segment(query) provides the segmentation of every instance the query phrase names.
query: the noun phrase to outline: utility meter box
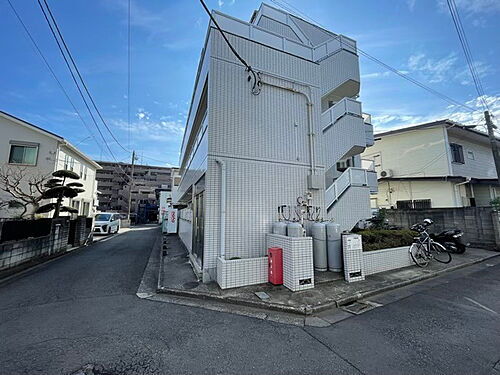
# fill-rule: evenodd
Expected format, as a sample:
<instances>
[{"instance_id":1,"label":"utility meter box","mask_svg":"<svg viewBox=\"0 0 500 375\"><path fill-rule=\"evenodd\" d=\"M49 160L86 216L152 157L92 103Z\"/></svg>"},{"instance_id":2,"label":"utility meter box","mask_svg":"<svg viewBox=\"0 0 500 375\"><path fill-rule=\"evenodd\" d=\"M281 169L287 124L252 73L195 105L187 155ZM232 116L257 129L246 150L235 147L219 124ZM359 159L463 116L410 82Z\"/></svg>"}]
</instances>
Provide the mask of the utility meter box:
<instances>
[{"instance_id":1,"label":"utility meter box","mask_svg":"<svg viewBox=\"0 0 500 375\"><path fill-rule=\"evenodd\" d=\"M166 233L169 234L176 234L178 230L178 210L173 208L168 208L166 214L164 221L164 226L166 220Z\"/></svg>"},{"instance_id":2,"label":"utility meter box","mask_svg":"<svg viewBox=\"0 0 500 375\"><path fill-rule=\"evenodd\" d=\"M344 272L345 280L348 282L352 282L365 280L363 256L362 247L362 236L358 234L342 234L342 246L343 254Z\"/></svg>"}]
</instances>

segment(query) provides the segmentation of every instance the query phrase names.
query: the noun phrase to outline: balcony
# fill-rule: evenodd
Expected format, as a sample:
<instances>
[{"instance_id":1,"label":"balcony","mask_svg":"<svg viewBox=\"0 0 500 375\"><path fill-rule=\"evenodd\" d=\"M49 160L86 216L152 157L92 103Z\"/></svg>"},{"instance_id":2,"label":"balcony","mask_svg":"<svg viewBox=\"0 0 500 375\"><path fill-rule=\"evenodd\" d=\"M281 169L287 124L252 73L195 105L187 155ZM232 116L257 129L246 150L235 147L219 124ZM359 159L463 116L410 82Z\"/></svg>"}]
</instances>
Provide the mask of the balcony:
<instances>
[{"instance_id":1,"label":"balcony","mask_svg":"<svg viewBox=\"0 0 500 375\"><path fill-rule=\"evenodd\" d=\"M371 120L371 115L366 113L362 114L364 121L365 128L366 142L366 147L370 147L374 145L374 131L373 126Z\"/></svg>"},{"instance_id":2,"label":"balcony","mask_svg":"<svg viewBox=\"0 0 500 375\"><path fill-rule=\"evenodd\" d=\"M328 169L337 163L340 159L356 155L364 151L366 147L366 127L362 116L361 103L353 99L348 98L344 98L321 114L321 119L322 131L325 153L325 162Z\"/></svg>"}]
</instances>

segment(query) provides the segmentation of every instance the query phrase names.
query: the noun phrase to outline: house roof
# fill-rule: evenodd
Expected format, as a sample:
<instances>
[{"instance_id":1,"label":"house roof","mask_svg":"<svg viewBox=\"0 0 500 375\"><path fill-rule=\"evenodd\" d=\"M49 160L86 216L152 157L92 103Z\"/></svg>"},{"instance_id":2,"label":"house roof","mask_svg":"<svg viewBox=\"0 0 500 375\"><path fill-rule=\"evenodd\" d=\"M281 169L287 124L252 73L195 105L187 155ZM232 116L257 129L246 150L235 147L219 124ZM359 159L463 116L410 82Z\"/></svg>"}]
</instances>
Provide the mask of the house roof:
<instances>
[{"instance_id":1,"label":"house roof","mask_svg":"<svg viewBox=\"0 0 500 375\"><path fill-rule=\"evenodd\" d=\"M474 129L478 125L466 125L453 121L449 119L443 119L421 124L413 125L407 127L391 130L384 132L374 134L375 139L391 135L399 134L407 132L412 131L438 126L446 126L449 128L454 128L459 129L482 136L488 139L488 134ZM500 141L500 138L495 138L499 141Z\"/></svg>"},{"instance_id":2,"label":"house roof","mask_svg":"<svg viewBox=\"0 0 500 375\"><path fill-rule=\"evenodd\" d=\"M17 117L6 112L0 110L0 116L10 120L15 123L19 125L24 126L58 141L59 143L90 163L97 169L101 169L101 166L81 151L71 144L71 143L61 136L40 127Z\"/></svg>"}]
</instances>

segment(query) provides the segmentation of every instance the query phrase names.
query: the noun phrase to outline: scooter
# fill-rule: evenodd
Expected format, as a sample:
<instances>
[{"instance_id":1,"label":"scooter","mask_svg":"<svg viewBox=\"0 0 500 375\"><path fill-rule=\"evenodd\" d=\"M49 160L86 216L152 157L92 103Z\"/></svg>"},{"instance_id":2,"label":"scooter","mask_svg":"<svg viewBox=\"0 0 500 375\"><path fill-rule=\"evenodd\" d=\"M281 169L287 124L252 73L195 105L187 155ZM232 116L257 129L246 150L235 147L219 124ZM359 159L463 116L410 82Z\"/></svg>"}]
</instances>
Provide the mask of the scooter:
<instances>
[{"instance_id":1,"label":"scooter","mask_svg":"<svg viewBox=\"0 0 500 375\"><path fill-rule=\"evenodd\" d=\"M438 234L432 234L431 238L445 247L449 251L453 253L463 254L466 250L466 248L471 244L467 243L463 243L461 237L463 236L463 232L457 228L452 230L445 230Z\"/></svg>"}]
</instances>

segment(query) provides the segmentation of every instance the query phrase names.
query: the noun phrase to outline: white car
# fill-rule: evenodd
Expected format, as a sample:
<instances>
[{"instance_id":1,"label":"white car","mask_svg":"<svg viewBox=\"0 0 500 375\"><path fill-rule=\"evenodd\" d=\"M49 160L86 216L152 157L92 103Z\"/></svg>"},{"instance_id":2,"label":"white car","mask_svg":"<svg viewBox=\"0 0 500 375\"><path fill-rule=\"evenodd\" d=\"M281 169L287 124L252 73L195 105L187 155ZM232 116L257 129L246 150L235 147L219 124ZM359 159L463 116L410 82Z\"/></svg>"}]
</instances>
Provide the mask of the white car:
<instances>
[{"instance_id":1,"label":"white car","mask_svg":"<svg viewBox=\"0 0 500 375\"><path fill-rule=\"evenodd\" d=\"M95 215L94 228L94 234L105 234L118 233L120 226L120 215L116 213L99 213Z\"/></svg>"}]
</instances>

